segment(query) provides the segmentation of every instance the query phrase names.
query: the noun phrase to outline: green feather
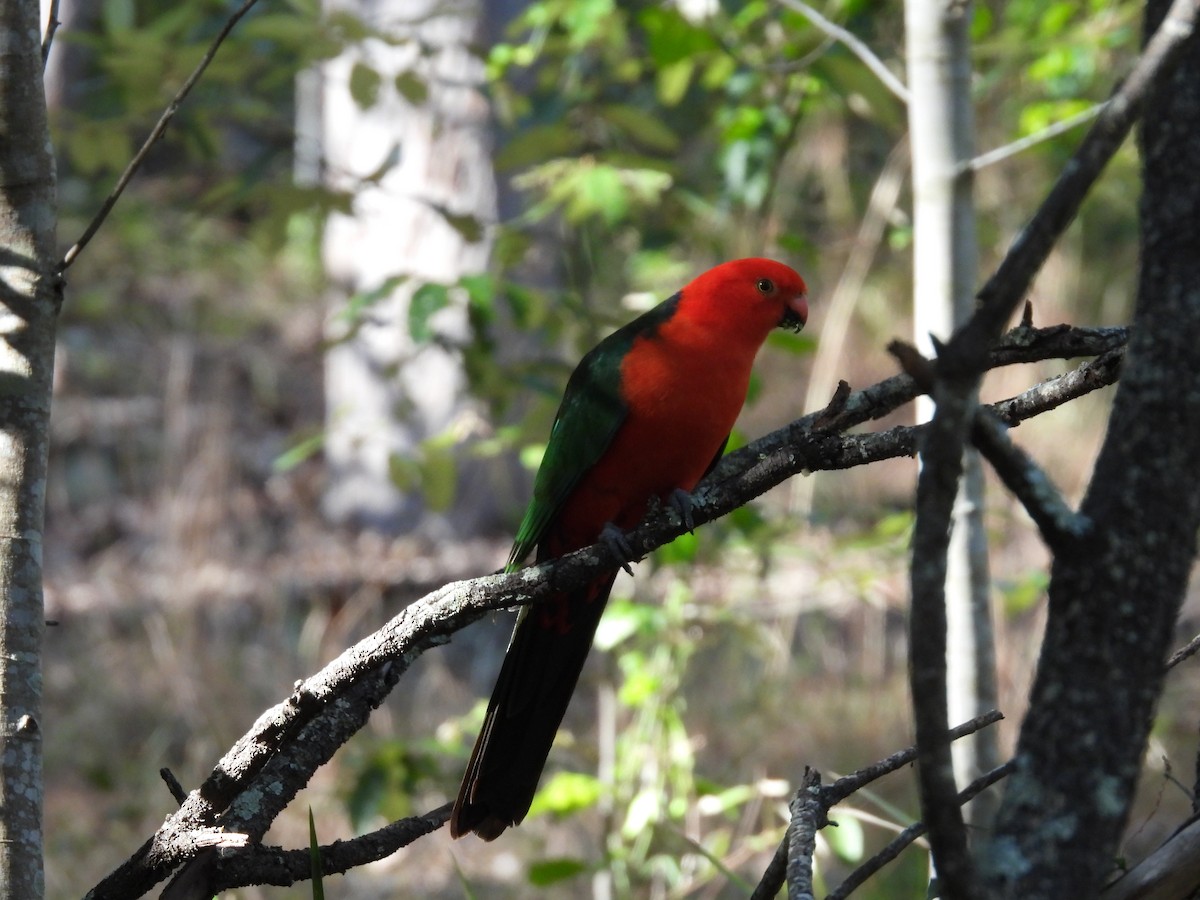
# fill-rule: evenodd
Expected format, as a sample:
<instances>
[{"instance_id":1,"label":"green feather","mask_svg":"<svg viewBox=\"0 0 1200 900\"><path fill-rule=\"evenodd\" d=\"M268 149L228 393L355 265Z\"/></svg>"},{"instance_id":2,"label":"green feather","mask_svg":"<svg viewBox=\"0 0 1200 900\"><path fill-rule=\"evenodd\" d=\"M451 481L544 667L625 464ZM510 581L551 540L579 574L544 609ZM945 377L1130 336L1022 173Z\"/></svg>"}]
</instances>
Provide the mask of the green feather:
<instances>
[{"instance_id":1,"label":"green feather","mask_svg":"<svg viewBox=\"0 0 1200 900\"><path fill-rule=\"evenodd\" d=\"M576 484L602 458L628 414L621 388L621 365L636 339L650 336L675 313L680 297L678 293L609 335L584 356L570 378L552 428L549 441L535 480L533 495L517 534L506 569L512 572L541 541Z\"/></svg>"}]
</instances>

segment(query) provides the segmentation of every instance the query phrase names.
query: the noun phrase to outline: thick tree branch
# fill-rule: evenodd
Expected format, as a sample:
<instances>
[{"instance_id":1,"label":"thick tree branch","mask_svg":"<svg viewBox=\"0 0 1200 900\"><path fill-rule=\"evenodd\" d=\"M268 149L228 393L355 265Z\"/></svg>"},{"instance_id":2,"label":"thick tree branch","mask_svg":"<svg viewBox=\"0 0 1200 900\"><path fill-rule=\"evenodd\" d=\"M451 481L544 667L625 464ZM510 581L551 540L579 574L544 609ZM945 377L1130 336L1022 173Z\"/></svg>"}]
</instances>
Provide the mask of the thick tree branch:
<instances>
[{"instance_id":1,"label":"thick tree branch","mask_svg":"<svg viewBox=\"0 0 1200 900\"><path fill-rule=\"evenodd\" d=\"M208 897L226 890L253 885L268 885L288 887L311 878L311 857L309 848L289 850L255 844L243 851L223 853L213 858L207 876L207 883L212 889ZM442 827L449 818L452 804L446 804L428 813L396 821L371 833L319 847L324 875L341 874L360 866L383 859L424 836Z\"/></svg>"},{"instance_id":2,"label":"thick tree branch","mask_svg":"<svg viewBox=\"0 0 1200 900\"><path fill-rule=\"evenodd\" d=\"M328 756L356 730L418 655L489 612L543 600L553 591L580 585L616 563L607 544L600 543L557 560L516 572L449 584L407 607L402 613L300 684L289 698L267 711L224 756L206 781L132 858L93 889L92 898L139 897L195 855L187 833L225 823L232 829L260 836L283 803L239 810L234 802L258 784L278 784L289 799ZM916 386L908 377L897 377L849 395L832 410L810 414L728 455L696 492L692 513L697 525L721 517L794 475L805 471L848 468L884 459L913 455L925 427L897 427L880 433L848 435L840 431L892 412L916 396ZM1124 333L1093 329L1043 329L1004 338L995 352L996 365L1101 352L1124 338ZM674 539L686 529L673 508L658 509L627 536L636 554L644 554ZM996 411L1011 421L1023 420L1099 386L1091 380L1075 379L1065 391L1038 391L1039 400L1013 398Z\"/></svg>"},{"instance_id":3,"label":"thick tree branch","mask_svg":"<svg viewBox=\"0 0 1200 900\"><path fill-rule=\"evenodd\" d=\"M787 860L786 869L789 900L814 900L813 875L813 858L815 851L817 832L830 823L827 817L828 808L821 800L821 776L817 770L809 768L805 772L800 785L790 805L791 819L785 840L787 847Z\"/></svg>"}]
</instances>

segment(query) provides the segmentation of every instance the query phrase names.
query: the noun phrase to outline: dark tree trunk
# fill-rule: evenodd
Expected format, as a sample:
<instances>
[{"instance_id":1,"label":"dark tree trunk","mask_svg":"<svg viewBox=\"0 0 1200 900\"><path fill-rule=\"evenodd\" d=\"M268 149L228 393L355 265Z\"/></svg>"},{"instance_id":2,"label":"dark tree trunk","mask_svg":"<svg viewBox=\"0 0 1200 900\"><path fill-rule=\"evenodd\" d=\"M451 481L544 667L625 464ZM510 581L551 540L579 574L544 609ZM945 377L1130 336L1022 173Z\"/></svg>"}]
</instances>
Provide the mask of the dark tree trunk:
<instances>
[{"instance_id":1,"label":"dark tree trunk","mask_svg":"<svg viewBox=\"0 0 1200 900\"><path fill-rule=\"evenodd\" d=\"M1029 711L1019 741L1016 773L1010 780L985 865L990 885L1004 896L1027 898L1092 897L1111 872L1137 781L1143 751L1162 686L1166 653L1195 554L1200 512L1200 246L1200 39L1193 33L1177 67L1149 96L1143 115L1142 259L1133 337L1104 443L1081 511L1095 526L1078 553L1056 558L1052 571L1049 618ZM1145 29L1152 34L1170 5L1166 0L1150 0Z\"/></svg>"}]
</instances>

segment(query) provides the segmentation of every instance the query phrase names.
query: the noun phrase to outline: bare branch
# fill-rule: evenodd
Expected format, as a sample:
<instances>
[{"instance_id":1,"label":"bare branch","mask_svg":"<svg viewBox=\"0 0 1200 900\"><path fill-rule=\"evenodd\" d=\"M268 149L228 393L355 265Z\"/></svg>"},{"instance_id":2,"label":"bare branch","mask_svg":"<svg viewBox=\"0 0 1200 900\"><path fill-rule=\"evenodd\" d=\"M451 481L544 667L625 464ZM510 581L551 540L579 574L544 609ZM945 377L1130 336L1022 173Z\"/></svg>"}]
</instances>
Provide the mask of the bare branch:
<instances>
[{"instance_id":1,"label":"bare branch","mask_svg":"<svg viewBox=\"0 0 1200 900\"><path fill-rule=\"evenodd\" d=\"M789 900L814 900L813 878L813 858L815 851L817 831L829 824L827 817L828 806L823 803L821 795L821 777L819 771L807 767L802 780L790 805L791 819L785 840L787 847L787 862L786 869Z\"/></svg>"},{"instance_id":2,"label":"bare branch","mask_svg":"<svg viewBox=\"0 0 1200 900\"><path fill-rule=\"evenodd\" d=\"M243 4L230 17L217 35L196 67L164 111L148 137L121 175L99 210L81 236L67 252L59 265L59 273L63 272L70 266L93 237L105 220L130 181L146 159L155 143L160 139L184 100L212 61L221 45L239 21L253 6L258 0L244 0ZM43 49L44 55L48 53L48 44Z\"/></svg>"},{"instance_id":3,"label":"bare branch","mask_svg":"<svg viewBox=\"0 0 1200 900\"><path fill-rule=\"evenodd\" d=\"M1165 667L1170 670L1200 651L1200 634L1197 634L1185 645L1174 652L1168 660Z\"/></svg>"},{"instance_id":4,"label":"bare branch","mask_svg":"<svg viewBox=\"0 0 1200 900\"><path fill-rule=\"evenodd\" d=\"M1103 111L1105 103L1100 103L1050 125L1032 134L974 157L963 168L963 172L977 172L984 168L1002 161L1069 131L1094 119Z\"/></svg>"},{"instance_id":5,"label":"bare branch","mask_svg":"<svg viewBox=\"0 0 1200 900\"><path fill-rule=\"evenodd\" d=\"M311 858L309 848L289 850L255 844L242 852L225 852L215 859L212 865L211 882L215 893L239 887L254 885L290 886L311 879ZM428 813L396 821L374 832L344 841L319 847L322 871L326 875L340 874L360 866L383 859L420 838L441 828L449 818L452 804L446 804Z\"/></svg>"},{"instance_id":6,"label":"bare branch","mask_svg":"<svg viewBox=\"0 0 1200 900\"><path fill-rule=\"evenodd\" d=\"M823 789L823 795L829 802L830 806L842 801L861 788L886 775L912 764L917 758L917 748L913 746L893 754L878 762L838 779L830 785ZM1000 721L1005 717L997 710L991 710L957 726L950 733L950 740L953 741L973 734Z\"/></svg>"},{"instance_id":7,"label":"bare branch","mask_svg":"<svg viewBox=\"0 0 1200 900\"><path fill-rule=\"evenodd\" d=\"M43 71L47 64L53 40L58 28L61 24L58 18L60 4L60 0L50 0L47 24L45 33L43 39L41 51Z\"/></svg>"},{"instance_id":8,"label":"bare branch","mask_svg":"<svg viewBox=\"0 0 1200 900\"><path fill-rule=\"evenodd\" d=\"M917 822L907 828L899 834L880 851L851 873L845 881L827 895L826 900L842 900L859 887L869 878L898 856L907 847L927 832L924 822ZM974 780L956 796L960 807L1012 772L1015 766L1013 762L1009 761Z\"/></svg>"},{"instance_id":9,"label":"bare branch","mask_svg":"<svg viewBox=\"0 0 1200 900\"><path fill-rule=\"evenodd\" d=\"M817 809L799 811L811 819L826 819L829 810L861 788L883 776L912 764L917 758L917 748L910 747L837 780L829 786L819 787L820 774L806 767L804 779L793 800L793 821L751 896L751 900L768 900L776 896L788 875L789 867L797 864L791 855L791 844L796 821L797 804L805 794L815 796ZM951 731L951 740L957 740L1001 720L1004 716L998 711L992 710L958 726ZM880 862L877 868L898 854L902 847L897 847L891 857ZM810 799L806 805L811 806L814 800ZM967 800L977 794L977 789ZM816 778L810 782L810 774ZM808 863L811 866L811 853Z\"/></svg>"},{"instance_id":10,"label":"bare branch","mask_svg":"<svg viewBox=\"0 0 1200 900\"><path fill-rule=\"evenodd\" d=\"M857 36L828 19L815 9L800 0L778 0L784 5L805 16L817 29L846 46L883 84L888 90L904 103L908 103L908 88L886 66L878 56Z\"/></svg>"},{"instance_id":11,"label":"bare branch","mask_svg":"<svg viewBox=\"0 0 1200 900\"><path fill-rule=\"evenodd\" d=\"M1181 900L1195 896L1195 892L1200 883L1200 819L1193 817L1174 833L1156 850L1117 880L1105 887L1101 894L1102 900Z\"/></svg>"},{"instance_id":12,"label":"bare branch","mask_svg":"<svg viewBox=\"0 0 1200 900\"><path fill-rule=\"evenodd\" d=\"M1037 525L1047 545L1056 555L1071 552L1090 531L1090 522L1070 508L1056 487L1036 461L1011 441L1003 424L990 412L981 408L976 411L971 434L972 443L988 461L1006 486L1022 504Z\"/></svg>"}]
</instances>

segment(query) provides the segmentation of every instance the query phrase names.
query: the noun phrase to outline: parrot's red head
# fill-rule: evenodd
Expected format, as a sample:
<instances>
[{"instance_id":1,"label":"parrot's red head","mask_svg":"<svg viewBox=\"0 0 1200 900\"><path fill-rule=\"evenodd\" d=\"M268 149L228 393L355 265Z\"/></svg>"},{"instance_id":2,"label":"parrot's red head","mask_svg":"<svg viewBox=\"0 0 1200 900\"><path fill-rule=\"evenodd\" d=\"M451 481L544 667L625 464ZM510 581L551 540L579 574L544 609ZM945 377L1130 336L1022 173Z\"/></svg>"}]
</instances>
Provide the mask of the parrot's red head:
<instances>
[{"instance_id":1,"label":"parrot's red head","mask_svg":"<svg viewBox=\"0 0 1200 900\"><path fill-rule=\"evenodd\" d=\"M686 307L686 316L697 323L704 322L722 330L731 341L740 338L757 348L773 328L784 327L798 332L805 324L808 316L807 289L801 276L785 264L765 258L747 258L728 262L710 269L695 279L682 290L681 305Z\"/></svg>"}]
</instances>

